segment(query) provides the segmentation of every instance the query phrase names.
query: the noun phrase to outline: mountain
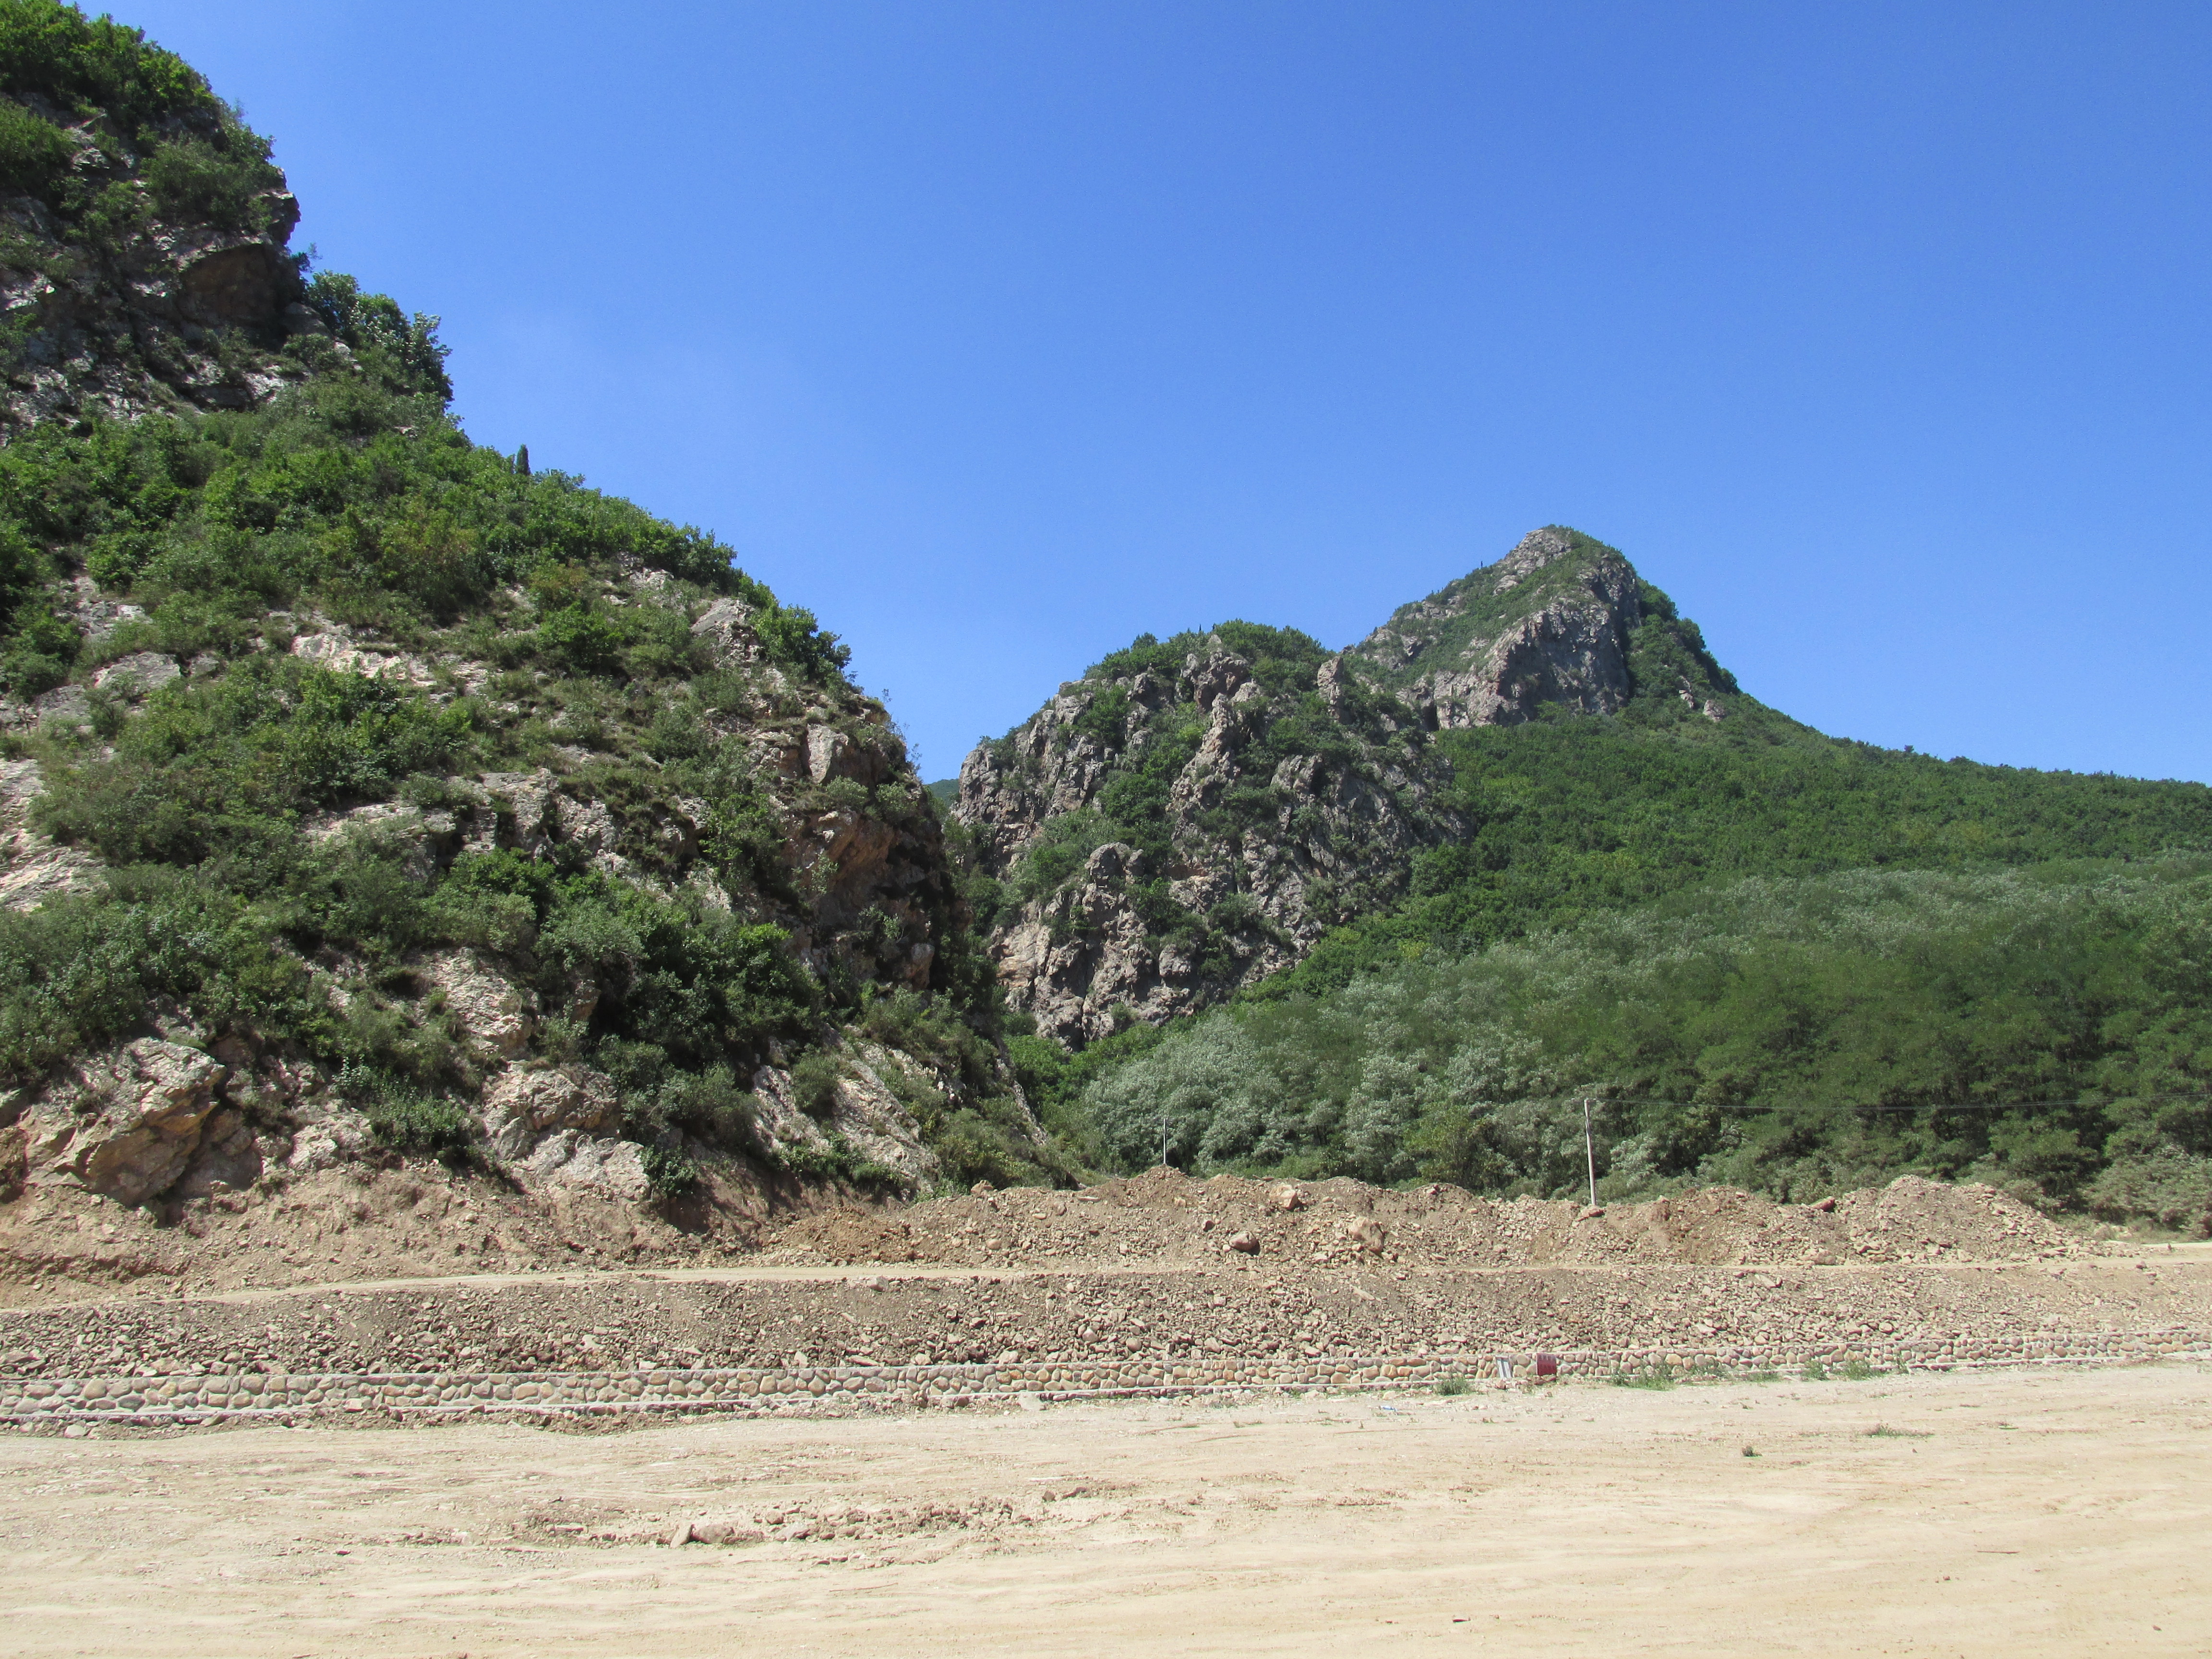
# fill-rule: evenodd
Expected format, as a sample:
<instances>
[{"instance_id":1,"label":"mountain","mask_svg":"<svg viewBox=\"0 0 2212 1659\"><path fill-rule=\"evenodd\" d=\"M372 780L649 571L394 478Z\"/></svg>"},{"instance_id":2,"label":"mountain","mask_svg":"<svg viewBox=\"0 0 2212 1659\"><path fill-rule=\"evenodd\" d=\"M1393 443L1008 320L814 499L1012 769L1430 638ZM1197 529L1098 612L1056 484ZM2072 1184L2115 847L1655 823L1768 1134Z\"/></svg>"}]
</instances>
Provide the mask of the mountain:
<instances>
[{"instance_id":1,"label":"mountain","mask_svg":"<svg viewBox=\"0 0 2212 1659\"><path fill-rule=\"evenodd\" d=\"M743 1226L812 1182L909 1191L953 1180L1038 1178L1053 1157L1004 1064L938 813L881 706L845 676L846 647L747 574L714 539L471 441L453 419L436 323L285 251L296 210L269 151L185 64L125 27L44 0L0 3L0 278L7 295L7 442L0 450L0 835L1 1188L101 1196L160 1212L344 1166L435 1155L537 1193L641 1210L660 1243Z\"/></svg>"},{"instance_id":2,"label":"mountain","mask_svg":"<svg viewBox=\"0 0 2212 1659\"><path fill-rule=\"evenodd\" d=\"M1159 1154L1194 1170L1449 1181L1491 1191L1559 1193L1583 1178L1579 1097L1596 1099L1600 1170L1622 1196L1715 1180L1815 1194L1901 1170L1992 1178L2046 1202L2086 1205L2114 1217L2212 1215L2212 1114L2198 1010L2210 1003L2212 793L2200 786L1988 767L1828 738L1745 694L1667 596L1603 543L1551 526L1334 654L1305 637L1241 622L1117 652L962 769L955 842L1014 1020L1011 1049L1044 1118L1095 1164L1136 1169Z\"/></svg>"},{"instance_id":3,"label":"mountain","mask_svg":"<svg viewBox=\"0 0 2212 1659\"><path fill-rule=\"evenodd\" d=\"M1052 1036L1076 1043L1207 1006L1304 958L1334 930L1391 911L1410 897L1424 854L1467 842L1480 822L1455 796L1455 771L1437 733L1586 714L1802 731L1742 696L1698 633L1617 551L1570 529L1535 531L1504 557L1398 612L1353 648L1333 654L1304 635L1240 622L1160 641L1148 635L1095 665L1010 735L973 750L962 768L954 816L968 830L978 918L1010 1003Z\"/></svg>"},{"instance_id":4,"label":"mountain","mask_svg":"<svg viewBox=\"0 0 2212 1659\"><path fill-rule=\"evenodd\" d=\"M1380 689L1357 665L1294 631L1229 622L1206 634L1144 638L1094 666L1007 738L979 746L963 764L956 808L978 877L970 890L1008 1001L1051 1036L1077 1042L1106 1035L1133 1018L1155 1021L1206 1006L1299 959L1328 929L1402 897L1413 852L1465 833L1465 821L1440 801L1449 780L1414 708Z\"/></svg>"}]
</instances>

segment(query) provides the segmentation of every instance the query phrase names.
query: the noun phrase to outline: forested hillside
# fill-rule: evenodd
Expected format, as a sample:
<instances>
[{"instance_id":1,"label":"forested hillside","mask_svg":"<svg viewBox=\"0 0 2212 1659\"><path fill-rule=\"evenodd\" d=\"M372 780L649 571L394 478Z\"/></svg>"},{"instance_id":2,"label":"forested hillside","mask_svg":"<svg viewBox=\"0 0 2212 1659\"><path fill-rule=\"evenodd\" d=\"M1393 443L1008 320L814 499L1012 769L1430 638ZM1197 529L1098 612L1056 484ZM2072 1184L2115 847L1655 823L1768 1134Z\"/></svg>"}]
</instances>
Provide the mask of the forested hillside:
<instances>
[{"instance_id":1,"label":"forested hillside","mask_svg":"<svg viewBox=\"0 0 2212 1659\"><path fill-rule=\"evenodd\" d=\"M1353 1173L1372 1181L1445 1180L1492 1192L1573 1193L1585 1180L1582 1097L1595 1098L1600 1197L1645 1194L1691 1182L1739 1184L1801 1200L1911 1171L1995 1180L2122 1216L2146 1212L2193 1224L2212 1198L2212 860L2175 858L2131 864L2058 862L2012 871L1878 872L1720 884L1468 955L1425 951L1316 999L1295 994L1219 1011L1180 1026L1093 1084L1082 1101L1101 1157L1121 1164L1155 1161L1163 1113L1177 1160L1201 1172L1224 1168Z\"/></svg>"},{"instance_id":2,"label":"forested hillside","mask_svg":"<svg viewBox=\"0 0 2212 1659\"><path fill-rule=\"evenodd\" d=\"M1071 1048L1050 1029L1012 1040L1033 1097L1089 1157L1125 1169L1156 1160L1164 1110L1172 1158L1188 1167L1455 1181L1482 1190L1563 1192L1582 1180L1580 1095L1594 1094L1612 1192L1723 1179L1784 1192L1847 1186L1897 1170L1996 1175L2059 1201L2172 1216L2212 1201L2198 1091L2212 1069L2194 1013L2212 991L2194 945L2207 922L2202 859L2212 856L2212 792L2198 785L2032 772L1883 750L1817 733L1745 695L1672 605L1613 550L1573 532L1547 531L1389 623L1321 671L1364 684L1421 759L1430 838L1397 849L1388 896L1304 941L1295 963L1237 986L1215 1014L1162 1021L1134 1006ZM1109 816L1076 809L1032 830L1034 848Z\"/></svg>"}]
</instances>

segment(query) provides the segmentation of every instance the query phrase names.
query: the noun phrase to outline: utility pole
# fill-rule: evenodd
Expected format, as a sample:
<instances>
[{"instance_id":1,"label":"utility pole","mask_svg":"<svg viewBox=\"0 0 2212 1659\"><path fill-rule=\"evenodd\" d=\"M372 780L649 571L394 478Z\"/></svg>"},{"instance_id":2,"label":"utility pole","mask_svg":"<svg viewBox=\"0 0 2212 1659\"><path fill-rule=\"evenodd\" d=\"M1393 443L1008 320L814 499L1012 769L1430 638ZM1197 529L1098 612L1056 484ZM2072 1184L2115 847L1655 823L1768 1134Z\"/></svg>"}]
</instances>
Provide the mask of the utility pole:
<instances>
[{"instance_id":1,"label":"utility pole","mask_svg":"<svg viewBox=\"0 0 2212 1659\"><path fill-rule=\"evenodd\" d=\"M1591 1124L1591 1100L1585 1096L1583 1101L1585 1126L1586 1155L1589 1184L1589 1203L1591 1207L1595 1207L1594 1140Z\"/></svg>"},{"instance_id":2,"label":"utility pole","mask_svg":"<svg viewBox=\"0 0 2212 1659\"><path fill-rule=\"evenodd\" d=\"M1160 1116L1160 1166L1164 1169L1168 1168L1167 1115L1163 1103Z\"/></svg>"}]
</instances>

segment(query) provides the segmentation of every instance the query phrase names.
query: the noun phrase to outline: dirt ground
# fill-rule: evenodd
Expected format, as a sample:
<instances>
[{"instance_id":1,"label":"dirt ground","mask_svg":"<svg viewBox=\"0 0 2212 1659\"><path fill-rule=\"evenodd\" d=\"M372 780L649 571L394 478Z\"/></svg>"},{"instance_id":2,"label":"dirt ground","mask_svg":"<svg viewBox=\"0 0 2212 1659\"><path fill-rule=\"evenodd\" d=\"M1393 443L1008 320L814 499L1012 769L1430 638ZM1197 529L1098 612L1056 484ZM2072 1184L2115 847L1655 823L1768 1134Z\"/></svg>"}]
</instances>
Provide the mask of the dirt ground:
<instances>
[{"instance_id":1,"label":"dirt ground","mask_svg":"<svg viewBox=\"0 0 2212 1659\"><path fill-rule=\"evenodd\" d=\"M1644 1263L1486 1270L1413 1270L1382 1264L1284 1268L1233 1254L1192 1268L984 1274L933 1268L722 1268L477 1277L302 1286L183 1298L149 1294L0 1310L0 1374L35 1378L170 1375L220 1369L292 1373L452 1370L586 1370L790 1364L969 1363L1245 1354L1282 1360L1330 1355L1741 1347L1771 1356L1938 1339L2212 1330L2212 1244L2188 1244L2134 1255L2015 1263L1900 1263L1778 1269Z\"/></svg>"},{"instance_id":2,"label":"dirt ground","mask_svg":"<svg viewBox=\"0 0 2212 1659\"><path fill-rule=\"evenodd\" d=\"M1022 1271L1200 1267L1241 1254L1279 1269L1379 1265L1412 1268L1662 1264L1792 1266L2060 1259L2090 1250L2089 1238L1985 1186L1945 1186L1907 1176L1886 1187L1793 1206L1722 1188L1598 1210L1566 1201L1492 1201L1442 1185L1398 1192L1345 1180L1282 1183L1156 1171L1069 1193L1037 1188L980 1192L905 1206L719 1183L707 1194L643 1207L558 1184L526 1188L422 1163L386 1167L365 1161L178 1206L128 1210L85 1191L36 1188L0 1205L0 1307L101 1299L133 1288L185 1295L398 1278L728 1265L917 1265Z\"/></svg>"},{"instance_id":3,"label":"dirt ground","mask_svg":"<svg viewBox=\"0 0 2212 1659\"><path fill-rule=\"evenodd\" d=\"M480 1422L435 1429L257 1428L130 1438L0 1438L0 1603L12 1655L428 1656L1346 1653L2201 1654L2212 1648L2212 1570L2201 1544L2212 1514L2212 1371L2179 1365L1642 1388L1578 1384L1449 1397L1355 1395L1098 1404L989 1415L956 1412L846 1421L698 1419L589 1434ZM666 1543L685 1528L720 1543Z\"/></svg>"}]
</instances>

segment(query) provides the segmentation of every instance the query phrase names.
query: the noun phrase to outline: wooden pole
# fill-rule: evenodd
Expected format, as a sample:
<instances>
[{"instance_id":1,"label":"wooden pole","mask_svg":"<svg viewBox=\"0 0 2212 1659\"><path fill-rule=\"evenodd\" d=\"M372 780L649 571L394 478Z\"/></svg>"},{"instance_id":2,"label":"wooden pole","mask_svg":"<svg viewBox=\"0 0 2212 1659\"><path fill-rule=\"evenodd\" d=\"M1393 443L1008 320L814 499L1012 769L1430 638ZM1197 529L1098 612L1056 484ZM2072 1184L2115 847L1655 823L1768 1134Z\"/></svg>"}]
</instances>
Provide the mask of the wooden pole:
<instances>
[{"instance_id":1,"label":"wooden pole","mask_svg":"<svg viewBox=\"0 0 2212 1659\"><path fill-rule=\"evenodd\" d=\"M1585 1122L1586 1155L1589 1183L1589 1206L1595 1208L1594 1141L1591 1126L1590 1099L1586 1097L1583 1101Z\"/></svg>"}]
</instances>

